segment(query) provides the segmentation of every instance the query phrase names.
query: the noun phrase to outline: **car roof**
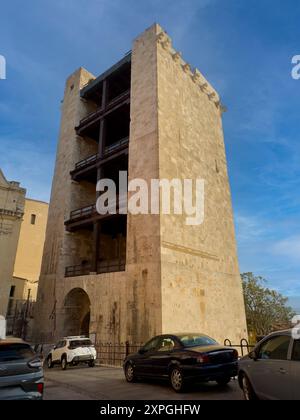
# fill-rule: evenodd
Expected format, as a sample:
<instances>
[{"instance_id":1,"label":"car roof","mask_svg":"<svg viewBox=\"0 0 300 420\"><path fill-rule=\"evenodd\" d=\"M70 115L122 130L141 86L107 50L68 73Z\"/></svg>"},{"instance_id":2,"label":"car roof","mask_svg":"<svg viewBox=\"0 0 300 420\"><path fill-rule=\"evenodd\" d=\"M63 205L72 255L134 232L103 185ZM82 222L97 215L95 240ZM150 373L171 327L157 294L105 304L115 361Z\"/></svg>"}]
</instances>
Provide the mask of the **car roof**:
<instances>
[{"instance_id":1,"label":"car roof","mask_svg":"<svg viewBox=\"0 0 300 420\"><path fill-rule=\"evenodd\" d=\"M274 335L292 335L292 329L284 329L286 330L281 330L275 331L266 336L265 338L268 337L270 337Z\"/></svg>"}]
</instances>

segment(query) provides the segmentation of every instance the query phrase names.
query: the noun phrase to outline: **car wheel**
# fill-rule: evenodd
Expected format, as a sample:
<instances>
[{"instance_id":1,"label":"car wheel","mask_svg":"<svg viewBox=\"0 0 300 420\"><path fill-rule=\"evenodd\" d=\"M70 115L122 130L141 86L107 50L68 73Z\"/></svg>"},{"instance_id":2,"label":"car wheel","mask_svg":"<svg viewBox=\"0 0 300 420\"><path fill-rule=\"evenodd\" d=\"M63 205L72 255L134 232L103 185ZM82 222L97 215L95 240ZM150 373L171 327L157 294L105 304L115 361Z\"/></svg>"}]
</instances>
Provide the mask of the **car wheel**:
<instances>
[{"instance_id":1,"label":"car wheel","mask_svg":"<svg viewBox=\"0 0 300 420\"><path fill-rule=\"evenodd\" d=\"M132 383L136 381L136 378L133 365L131 364L133 363L128 362L125 367L125 377L127 382Z\"/></svg>"},{"instance_id":2,"label":"car wheel","mask_svg":"<svg viewBox=\"0 0 300 420\"><path fill-rule=\"evenodd\" d=\"M226 377L218 378L220 379L216 380L217 384L221 386L225 386L226 385L231 381L231 377L227 376Z\"/></svg>"},{"instance_id":3,"label":"car wheel","mask_svg":"<svg viewBox=\"0 0 300 420\"><path fill-rule=\"evenodd\" d=\"M171 372L170 375L170 383L174 391L179 392L183 392L185 387L184 378L183 374L180 368L176 367L174 367Z\"/></svg>"},{"instance_id":4,"label":"car wheel","mask_svg":"<svg viewBox=\"0 0 300 420\"><path fill-rule=\"evenodd\" d=\"M50 356L48 356L47 361L47 366L49 369L53 368L53 366L52 357Z\"/></svg>"},{"instance_id":5,"label":"car wheel","mask_svg":"<svg viewBox=\"0 0 300 420\"><path fill-rule=\"evenodd\" d=\"M66 370L67 366L67 361L66 356L63 356L61 360L61 366L62 370Z\"/></svg>"},{"instance_id":6,"label":"car wheel","mask_svg":"<svg viewBox=\"0 0 300 420\"><path fill-rule=\"evenodd\" d=\"M242 378L242 388L244 395L245 400L255 400L257 399L256 395L248 378L246 375L243 375Z\"/></svg>"},{"instance_id":7,"label":"car wheel","mask_svg":"<svg viewBox=\"0 0 300 420\"><path fill-rule=\"evenodd\" d=\"M92 360L88 362L88 366L90 367L94 367L95 366L95 362L96 361Z\"/></svg>"}]
</instances>

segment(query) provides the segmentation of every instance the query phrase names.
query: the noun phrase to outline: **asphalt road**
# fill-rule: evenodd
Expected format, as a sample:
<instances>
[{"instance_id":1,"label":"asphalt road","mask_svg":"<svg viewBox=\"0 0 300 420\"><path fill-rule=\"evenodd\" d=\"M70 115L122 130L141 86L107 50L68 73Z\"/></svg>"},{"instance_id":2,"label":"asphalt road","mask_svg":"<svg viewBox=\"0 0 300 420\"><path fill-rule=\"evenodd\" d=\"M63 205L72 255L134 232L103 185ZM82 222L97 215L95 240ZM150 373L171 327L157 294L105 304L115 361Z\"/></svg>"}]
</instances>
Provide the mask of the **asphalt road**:
<instances>
[{"instance_id":1,"label":"asphalt road","mask_svg":"<svg viewBox=\"0 0 300 420\"><path fill-rule=\"evenodd\" d=\"M107 367L98 367L90 368L84 366L70 367L64 372L58 366L50 370L45 367L45 389L44 396L45 400L142 400L187 400L191 399L198 400L242 400L243 397L236 380L230 382L230 384L224 387L220 387L214 383L192 386L186 393L178 394L171 389L167 383L155 381L146 381L130 384L126 382L121 368Z\"/></svg>"}]
</instances>

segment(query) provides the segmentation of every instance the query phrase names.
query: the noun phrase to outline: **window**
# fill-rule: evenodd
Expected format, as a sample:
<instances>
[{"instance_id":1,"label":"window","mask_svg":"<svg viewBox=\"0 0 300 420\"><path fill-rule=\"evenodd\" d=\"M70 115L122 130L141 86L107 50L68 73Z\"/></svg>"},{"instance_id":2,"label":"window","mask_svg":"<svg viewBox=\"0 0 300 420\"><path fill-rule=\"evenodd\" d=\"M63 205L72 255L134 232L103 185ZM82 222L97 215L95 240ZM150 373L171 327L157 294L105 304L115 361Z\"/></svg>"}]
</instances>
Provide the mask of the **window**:
<instances>
[{"instance_id":1,"label":"window","mask_svg":"<svg viewBox=\"0 0 300 420\"><path fill-rule=\"evenodd\" d=\"M154 351L157 347L159 343L160 339L160 337L156 337L152 339L147 343L145 345L143 348L146 352L150 351Z\"/></svg>"},{"instance_id":2,"label":"window","mask_svg":"<svg viewBox=\"0 0 300 420\"><path fill-rule=\"evenodd\" d=\"M35 214L31 214L31 224L34 225L36 224L36 215Z\"/></svg>"},{"instance_id":3,"label":"window","mask_svg":"<svg viewBox=\"0 0 300 420\"><path fill-rule=\"evenodd\" d=\"M300 340L295 340L294 343L292 355L292 360L295 361L300 361Z\"/></svg>"},{"instance_id":4,"label":"window","mask_svg":"<svg viewBox=\"0 0 300 420\"><path fill-rule=\"evenodd\" d=\"M14 284L12 287L11 285L9 297L12 298L14 297L15 291L16 286Z\"/></svg>"},{"instance_id":5,"label":"window","mask_svg":"<svg viewBox=\"0 0 300 420\"><path fill-rule=\"evenodd\" d=\"M177 336L180 340L184 347L192 347L212 345L216 345L217 343L216 341L211 338L207 336L203 335L188 333L189 334Z\"/></svg>"},{"instance_id":6,"label":"window","mask_svg":"<svg viewBox=\"0 0 300 420\"><path fill-rule=\"evenodd\" d=\"M21 360L28 359L32 358L35 354L29 345L28 345L21 343L12 343L10 344L0 344L0 363L3 362L8 362L17 360Z\"/></svg>"},{"instance_id":7,"label":"window","mask_svg":"<svg viewBox=\"0 0 300 420\"><path fill-rule=\"evenodd\" d=\"M290 342L290 337L288 336L283 335L281 336L277 336L273 337L262 344L262 345L259 352L259 359L282 360L287 360L288 351Z\"/></svg>"},{"instance_id":8,"label":"window","mask_svg":"<svg viewBox=\"0 0 300 420\"><path fill-rule=\"evenodd\" d=\"M159 344L157 350L158 351L162 352L167 351L165 352L173 350L175 346L175 343L173 339L169 338L163 338Z\"/></svg>"},{"instance_id":9,"label":"window","mask_svg":"<svg viewBox=\"0 0 300 420\"><path fill-rule=\"evenodd\" d=\"M73 340L69 342L69 347L70 349L74 349L82 347L88 347L93 346L91 340L87 340L89 339L85 340Z\"/></svg>"}]
</instances>

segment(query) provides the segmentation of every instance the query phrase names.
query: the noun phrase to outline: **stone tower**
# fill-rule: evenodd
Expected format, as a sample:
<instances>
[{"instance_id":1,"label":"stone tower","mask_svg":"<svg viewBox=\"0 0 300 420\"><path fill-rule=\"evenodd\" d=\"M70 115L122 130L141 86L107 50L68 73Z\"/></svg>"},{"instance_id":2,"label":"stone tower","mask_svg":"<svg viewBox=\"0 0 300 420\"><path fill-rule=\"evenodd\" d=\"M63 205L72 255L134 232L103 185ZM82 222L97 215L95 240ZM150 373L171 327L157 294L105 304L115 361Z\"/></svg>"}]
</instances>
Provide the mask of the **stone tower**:
<instances>
[{"instance_id":1,"label":"stone tower","mask_svg":"<svg viewBox=\"0 0 300 420\"><path fill-rule=\"evenodd\" d=\"M134 41L132 51L116 64L96 78L81 67L67 79L62 110L62 120L53 182L41 276L39 284L36 333L39 340L50 341L66 334L88 333L96 335L96 341L116 343L124 342L141 343L155 334L184 331L202 332L212 336L221 342L226 338L239 340L247 335L243 297L238 264L230 192L222 129L222 106L217 93L197 70L193 70L172 47L170 37L155 23ZM191 227L185 223L186 215L150 214L102 216L95 211L97 180L106 177L116 180L119 170L128 170L129 181L138 178L148 181L152 179L191 179L202 178L205 182L204 223Z\"/></svg>"}]
</instances>

